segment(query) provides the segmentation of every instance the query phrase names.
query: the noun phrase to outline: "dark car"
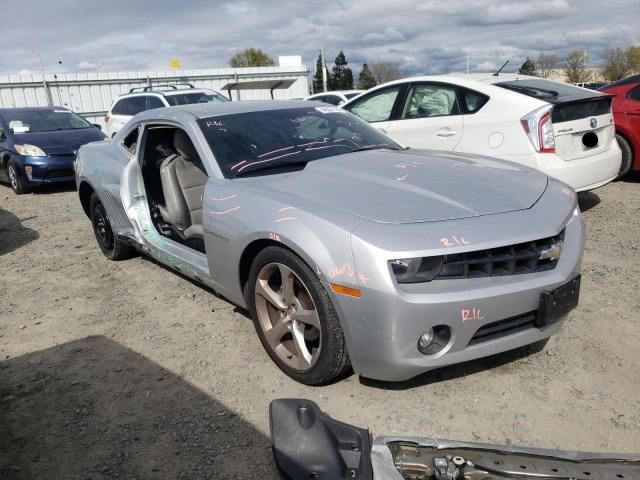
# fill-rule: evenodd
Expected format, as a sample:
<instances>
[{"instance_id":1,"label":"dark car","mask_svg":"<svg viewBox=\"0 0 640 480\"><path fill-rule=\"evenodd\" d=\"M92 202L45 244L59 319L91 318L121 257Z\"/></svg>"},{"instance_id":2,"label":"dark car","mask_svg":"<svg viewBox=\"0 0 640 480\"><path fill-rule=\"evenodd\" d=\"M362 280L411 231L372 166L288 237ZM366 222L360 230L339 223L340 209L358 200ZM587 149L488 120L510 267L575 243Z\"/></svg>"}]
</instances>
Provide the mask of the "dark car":
<instances>
[{"instance_id":1,"label":"dark car","mask_svg":"<svg viewBox=\"0 0 640 480\"><path fill-rule=\"evenodd\" d=\"M74 163L79 147L84 144L105 139L106 137L101 131L99 126L93 125L71 111L60 107L40 107L36 108L20 108L0 109L0 179L9 183L16 194L28 193L33 187L46 184L75 181Z\"/></svg>"},{"instance_id":2,"label":"dark car","mask_svg":"<svg viewBox=\"0 0 640 480\"><path fill-rule=\"evenodd\" d=\"M600 88L600 91L614 95L612 109L615 123L616 137L622 152L622 162L619 176L623 176L631 170L640 170L640 75L634 75L606 85Z\"/></svg>"}]
</instances>

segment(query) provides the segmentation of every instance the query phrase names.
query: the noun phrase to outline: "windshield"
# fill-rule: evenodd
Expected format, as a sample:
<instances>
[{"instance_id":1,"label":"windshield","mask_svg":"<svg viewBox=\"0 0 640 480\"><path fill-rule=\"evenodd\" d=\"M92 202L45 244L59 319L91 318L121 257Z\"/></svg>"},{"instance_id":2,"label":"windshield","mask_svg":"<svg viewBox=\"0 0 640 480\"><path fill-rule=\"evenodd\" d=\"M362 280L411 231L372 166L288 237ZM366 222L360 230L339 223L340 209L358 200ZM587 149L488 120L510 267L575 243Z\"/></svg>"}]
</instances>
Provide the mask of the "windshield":
<instances>
[{"instance_id":1,"label":"windshield","mask_svg":"<svg viewBox=\"0 0 640 480\"><path fill-rule=\"evenodd\" d=\"M63 130L71 130L91 128L91 124L73 112L66 110L25 110L8 113L10 114L5 113L5 119L9 128L16 134L23 133L45 132Z\"/></svg>"},{"instance_id":2,"label":"windshield","mask_svg":"<svg viewBox=\"0 0 640 480\"><path fill-rule=\"evenodd\" d=\"M400 149L400 146L365 122L337 107L311 107L307 108L284 109L243 113L206 118L199 120L200 126L217 160L222 171L226 177L235 177L259 171L290 168L311 161L360 150L381 148Z\"/></svg>"},{"instance_id":3,"label":"windshield","mask_svg":"<svg viewBox=\"0 0 640 480\"><path fill-rule=\"evenodd\" d=\"M165 95L166 101L172 106L201 103L222 103L230 101L221 94L214 92L191 92L189 93Z\"/></svg>"}]
</instances>

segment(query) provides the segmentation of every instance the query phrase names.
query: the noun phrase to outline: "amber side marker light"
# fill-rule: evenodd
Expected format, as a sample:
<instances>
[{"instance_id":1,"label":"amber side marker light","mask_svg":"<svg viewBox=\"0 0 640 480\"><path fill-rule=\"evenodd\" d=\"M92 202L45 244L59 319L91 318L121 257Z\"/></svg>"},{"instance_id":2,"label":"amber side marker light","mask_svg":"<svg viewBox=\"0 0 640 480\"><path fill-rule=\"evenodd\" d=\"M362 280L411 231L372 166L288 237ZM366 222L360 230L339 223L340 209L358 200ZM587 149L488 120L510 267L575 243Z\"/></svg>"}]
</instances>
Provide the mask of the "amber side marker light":
<instances>
[{"instance_id":1,"label":"amber side marker light","mask_svg":"<svg viewBox=\"0 0 640 480\"><path fill-rule=\"evenodd\" d=\"M336 293L357 298L361 298L362 294L360 290L355 288L352 288L341 285L331 283L330 285L333 291Z\"/></svg>"}]
</instances>

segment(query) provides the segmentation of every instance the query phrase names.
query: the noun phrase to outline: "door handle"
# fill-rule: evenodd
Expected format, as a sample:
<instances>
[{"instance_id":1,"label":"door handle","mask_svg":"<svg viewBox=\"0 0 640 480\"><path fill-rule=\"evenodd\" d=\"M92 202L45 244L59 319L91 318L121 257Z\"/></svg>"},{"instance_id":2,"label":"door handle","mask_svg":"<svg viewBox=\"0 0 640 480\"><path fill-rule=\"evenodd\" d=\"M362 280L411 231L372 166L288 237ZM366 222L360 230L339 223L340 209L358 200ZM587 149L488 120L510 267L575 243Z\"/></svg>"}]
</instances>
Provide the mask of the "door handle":
<instances>
[{"instance_id":1,"label":"door handle","mask_svg":"<svg viewBox=\"0 0 640 480\"><path fill-rule=\"evenodd\" d=\"M436 136L442 137L444 138L451 137L457 135L457 132L452 130L444 129L436 132Z\"/></svg>"}]
</instances>

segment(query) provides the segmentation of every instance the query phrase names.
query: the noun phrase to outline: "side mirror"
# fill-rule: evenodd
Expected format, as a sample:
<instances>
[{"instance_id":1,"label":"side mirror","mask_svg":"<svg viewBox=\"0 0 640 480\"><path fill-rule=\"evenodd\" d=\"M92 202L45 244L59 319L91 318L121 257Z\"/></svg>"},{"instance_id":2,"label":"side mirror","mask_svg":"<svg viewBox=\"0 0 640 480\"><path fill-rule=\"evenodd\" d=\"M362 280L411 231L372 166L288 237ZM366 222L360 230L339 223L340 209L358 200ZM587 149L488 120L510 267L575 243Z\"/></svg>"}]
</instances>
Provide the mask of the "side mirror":
<instances>
[{"instance_id":1,"label":"side mirror","mask_svg":"<svg viewBox=\"0 0 640 480\"><path fill-rule=\"evenodd\" d=\"M92 126L93 126L99 130L102 130L102 128L100 124L92 124Z\"/></svg>"}]
</instances>

